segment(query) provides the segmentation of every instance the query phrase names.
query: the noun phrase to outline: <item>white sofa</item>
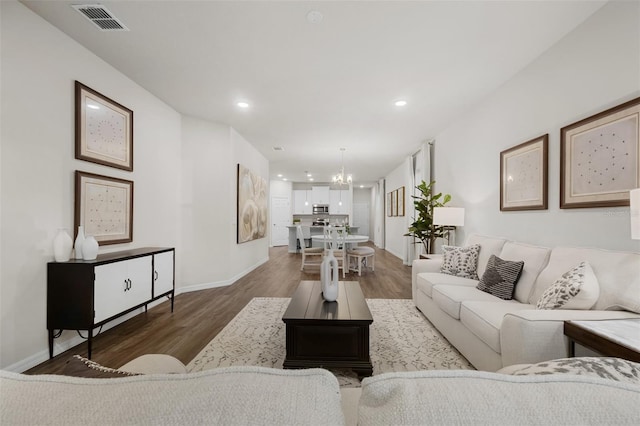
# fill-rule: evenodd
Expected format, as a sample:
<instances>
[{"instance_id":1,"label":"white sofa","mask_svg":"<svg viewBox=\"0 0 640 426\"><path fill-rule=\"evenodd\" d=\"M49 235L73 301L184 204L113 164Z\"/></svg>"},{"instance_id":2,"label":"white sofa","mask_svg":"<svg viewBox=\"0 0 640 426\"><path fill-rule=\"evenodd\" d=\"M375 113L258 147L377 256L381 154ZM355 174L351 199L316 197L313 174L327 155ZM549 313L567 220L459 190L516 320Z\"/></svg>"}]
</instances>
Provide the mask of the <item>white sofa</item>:
<instances>
[{"instance_id":1,"label":"white sofa","mask_svg":"<svg viewBox=\"0 0 640 426\"><path fill-rule=\"evenodd\" d=\"M516 376L467 370L388 373L365 379L361 388L340 389L336 378L325 369L281 370L256 367L229 367L188 374L156 374L104 379L46 375L31 376L0 371L0 425L92 425L143 424L166 425L343 425L487 424L496 425L637 424L637 404L640 399L640 385L596 377L569 375Z\"/></svg>"},{"instance_id":2,"label":"white sofa","mask_svg":"<svg viewBox=\"0 0 640 426\"><path fill-rule=\"evenodd\" d=\"M540 247L494 237L471 235L464 246L479 244L480 248L476 274L481 278L491 255L495 255L504 260L524 261L524 267L516 286L513 300L504 300L475 288L479 281L440 273L443 255L436 255L414 261L412 268L412 295L416 306L439 331L479 370L494 371L513 364L528 364L568 356L568 343L563 333L564 320L592 320L640 317L640 253L618 252L587 248L558 247L552 248ZM588 261L597 277L600 294L594 306L589 310L536 310L536 303L547 288L557 279L581 261Z\"/></svg>"}]
</instances>

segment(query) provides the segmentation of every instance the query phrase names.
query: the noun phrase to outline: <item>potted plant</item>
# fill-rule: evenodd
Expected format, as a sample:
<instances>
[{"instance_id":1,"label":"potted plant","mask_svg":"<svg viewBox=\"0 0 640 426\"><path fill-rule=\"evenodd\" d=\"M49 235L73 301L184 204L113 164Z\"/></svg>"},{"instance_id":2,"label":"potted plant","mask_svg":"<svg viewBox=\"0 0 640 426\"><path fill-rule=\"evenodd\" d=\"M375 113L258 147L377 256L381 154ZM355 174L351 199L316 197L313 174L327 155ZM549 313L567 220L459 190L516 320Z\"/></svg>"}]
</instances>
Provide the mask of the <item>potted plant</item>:
<instances>
[{"instance_id":1,"label":"potted plant","mask_svg":"<svg viewBox=\"0 0 640 426\"><path fill-rule=\"evenodd\" d=\"M414 221L408 229L409 232L403 235L412 237L422 243L425 249L425 253L430 254L434 253L435 249L435 239L445 237L445 230L443 226L437 226L433 224L433 212L435 207L442 207L451 200L451 195L439 193L433 194L434 180L428 184L423 180L416 188L420 191L420 195L412 196L414 200L414 207L417 213L417 217L414 217Z\"/></svg>"}]
</instances>

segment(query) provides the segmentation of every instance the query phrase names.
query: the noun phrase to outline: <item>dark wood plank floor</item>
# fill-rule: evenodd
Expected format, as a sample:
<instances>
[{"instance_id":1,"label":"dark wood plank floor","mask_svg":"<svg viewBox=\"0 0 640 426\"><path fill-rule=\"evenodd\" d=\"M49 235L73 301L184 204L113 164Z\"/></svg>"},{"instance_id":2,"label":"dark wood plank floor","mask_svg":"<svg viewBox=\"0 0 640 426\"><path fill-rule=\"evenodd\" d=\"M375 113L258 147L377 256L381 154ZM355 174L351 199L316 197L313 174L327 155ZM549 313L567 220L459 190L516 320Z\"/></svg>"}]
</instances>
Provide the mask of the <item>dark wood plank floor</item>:
<instances>
[{"instance_id":1,"label":"dark wood plank floor","mask_svg":"<svg viewBox=\"0 0 640 426\"><path fill-rule=\"evenodd\" d=\"M301 280L319 280L319 273L305 272L300 271L301 255L287 253L287 247L274 247L269 250L269 261L229 286L176 295L174 313L170 312L169 302L163 303L95 337L93 341L92 359L100 364L115 368L141 355L148 353L162 353L172 355L186 364L193 359L206 344L215 337L234 316L254 297L290 297ZM411 298L411 268L402 264L400 259L383 250L375 249L375 272L366 271L360 278L356 273L348 273L346 280L359 281L365 298ZM86 355L87 348L85 342L29 370L27 374L56 374L61 373L67 360L74 354Z\"/></svg>"}]
</instances>

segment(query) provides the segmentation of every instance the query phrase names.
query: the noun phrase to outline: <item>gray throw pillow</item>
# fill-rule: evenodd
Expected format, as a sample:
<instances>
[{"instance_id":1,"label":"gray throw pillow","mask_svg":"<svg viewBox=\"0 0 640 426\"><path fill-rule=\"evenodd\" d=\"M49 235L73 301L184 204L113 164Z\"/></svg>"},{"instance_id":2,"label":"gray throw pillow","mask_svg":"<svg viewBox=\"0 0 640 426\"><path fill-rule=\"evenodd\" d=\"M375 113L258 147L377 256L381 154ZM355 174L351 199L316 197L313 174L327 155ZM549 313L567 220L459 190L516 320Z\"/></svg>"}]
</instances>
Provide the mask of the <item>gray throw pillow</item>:
<instances>
[{"instance_id":1,"label":"gray throw pillow","mask_svg":"<svg viewBox=\"0 0 640 426\"><path fill-rule=\"evenodd\" d=\"M479 244L466 247L461 247L442 245L443 253L444 253L442 266L441 267L441 273L477 280L477 265L480 248Z\"/></svg>"},{"instance_id":2,"label":"gray throw pillow","mask_svg":"<svg viewBox=\"0 0 640 426\"><path fill-rule=\"evenodd\" d=\"M524 261L510 261L504 260L494 255L491 255L484 273L477 286L479 290L483 291L505 300L512 300L516 284L523 270Z\"/></svg>"}]
</instances>

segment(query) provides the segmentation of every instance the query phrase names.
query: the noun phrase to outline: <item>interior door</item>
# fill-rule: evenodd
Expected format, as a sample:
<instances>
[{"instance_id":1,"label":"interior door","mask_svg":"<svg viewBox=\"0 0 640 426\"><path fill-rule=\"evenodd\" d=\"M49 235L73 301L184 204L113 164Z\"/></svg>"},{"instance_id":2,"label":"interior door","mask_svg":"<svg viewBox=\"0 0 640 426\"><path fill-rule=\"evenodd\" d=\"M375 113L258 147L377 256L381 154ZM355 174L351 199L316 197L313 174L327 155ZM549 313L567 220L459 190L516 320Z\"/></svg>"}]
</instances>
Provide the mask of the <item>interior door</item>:
<instances>
[{"instance_id":1,"label":"interior door","mask_svg":"<svg viewBox=\"0 0 640 426\"><path fill-rule=\"evenodd\" d=\"M367 203L353 203L353 226L358 226L359 228L357 232L358 235L363 235L370 236L370 205Z\"/></svg>"},{"instance_id":2,"label":"interior door","mask_svg":"<svg viewBox=\"0 0 640 426\"><path fill-rule=\"evenodd\" d=\"M292 224L292 219L290 213L290 199L286 197L271 197L271 215L272 221L271 244L273 246L281 246L289 244L289 229L286 227Z\"/></svg>"}]
</instances>

